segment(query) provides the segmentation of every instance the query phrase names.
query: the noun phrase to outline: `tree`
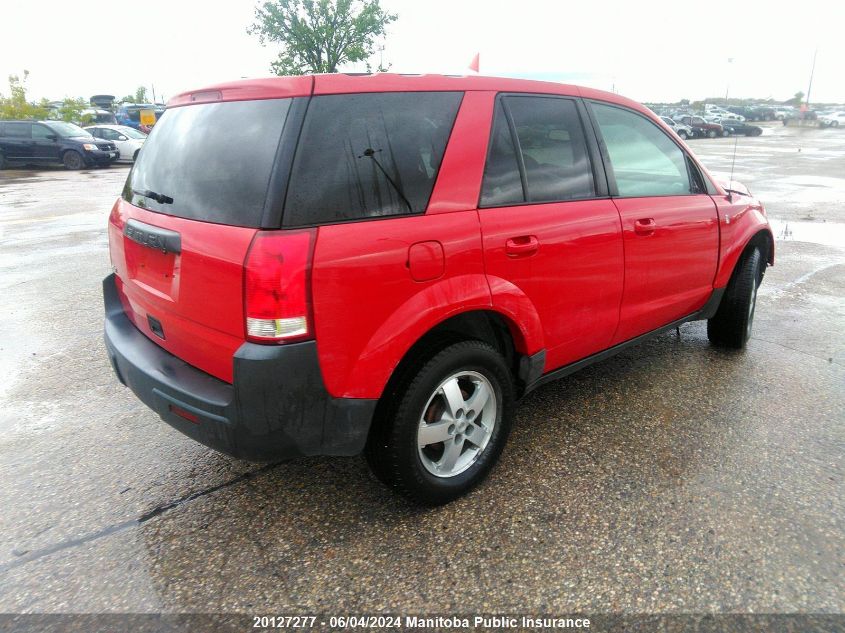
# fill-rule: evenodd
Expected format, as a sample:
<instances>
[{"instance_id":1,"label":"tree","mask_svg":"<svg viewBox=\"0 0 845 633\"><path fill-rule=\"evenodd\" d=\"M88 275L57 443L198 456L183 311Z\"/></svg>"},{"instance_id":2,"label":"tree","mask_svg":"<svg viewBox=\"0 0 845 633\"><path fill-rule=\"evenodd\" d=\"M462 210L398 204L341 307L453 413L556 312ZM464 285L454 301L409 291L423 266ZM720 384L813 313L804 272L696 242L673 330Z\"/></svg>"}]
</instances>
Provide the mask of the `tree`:
<instances>
[{"instance_id":1,"label":"tree","mask_svg":"<svg viewBox=\"0 0 845 633\"><path fill-rule=\"evenodd\" d=\"M276 42L284 47L277 60L271 63L271 71L278 75L299 75L307 73L334 73L342 64L365 61L374 54L376 41L385 35L387 25L395 21L398 16L382 10L378 0L267 0L257 6L255 12L256 22L246 31L258 36L261 43ZM377 70L384 71L380 63Z\"/></svg>"},{"instance_id":2,"label":"tree","mask_svg":"<svg viewBox=\"0 0 845 633\"><path fill-rule=\"evenodd\" d=\"M127 103L138 103L140 104L147 103L147 89L143 86L139 86L136 90L135 95L128 95L122 98L120 102Z\"/></svg>"},{"instance_id":3,"label":"tree","mask_svg":"<svg viewBox=\"0 0 845 633\"><path fill-rule=\"evenodd\" d=\"M0 93L0 119L45 119L49 114L49 108L46 100L42 100L40 104L36 105L27 101L26 94L26 81L29 75L29 70L24 70L22 79L17 75L9 75L8 79L10 92L10 97L5 97Z\"/></svg>"},{"instance_id":4,"label":"tree","mask_svg":"<svg viewBox=\"0 0 845 633\"><path fill-rule=\"evenodd\" d=\"M797 106L801 104L803 100L804 94L802 91L799 91L794 94L793 98L786 101L786 104Z\"/></svg>"},{"instance_id":5,"label":"tree","mask_svg":"<svg viewBox=\"0 0 845 633\"><path fill-rule=\"evenodd\" d=\"M54 116L59 120L86 125L92 122L94 118L91 113L84 113L82 111L91 107L86 100L82 98L65 98L61 105L55 111Z\"/></svg>"}]
</instances>

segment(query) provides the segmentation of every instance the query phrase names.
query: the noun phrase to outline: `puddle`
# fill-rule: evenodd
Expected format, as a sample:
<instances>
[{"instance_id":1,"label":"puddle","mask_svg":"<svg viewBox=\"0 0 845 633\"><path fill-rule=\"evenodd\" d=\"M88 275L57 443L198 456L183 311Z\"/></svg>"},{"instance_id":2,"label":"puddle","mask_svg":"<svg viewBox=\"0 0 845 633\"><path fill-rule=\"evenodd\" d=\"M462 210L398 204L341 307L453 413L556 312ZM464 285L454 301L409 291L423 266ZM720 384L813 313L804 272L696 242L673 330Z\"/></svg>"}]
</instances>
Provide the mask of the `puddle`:
<instances>
[{"instance_id":1,"label":"puddle","mask_svg":"<svg viewBox=\"0 0 845 633\"><path fill-rule=\"evenodd\" d=\"M770 218L770 222L776 241L789 241L806 242L830 246L845 248L845 223L823 222L786 221Z\"/></svg>"}]
</instances>

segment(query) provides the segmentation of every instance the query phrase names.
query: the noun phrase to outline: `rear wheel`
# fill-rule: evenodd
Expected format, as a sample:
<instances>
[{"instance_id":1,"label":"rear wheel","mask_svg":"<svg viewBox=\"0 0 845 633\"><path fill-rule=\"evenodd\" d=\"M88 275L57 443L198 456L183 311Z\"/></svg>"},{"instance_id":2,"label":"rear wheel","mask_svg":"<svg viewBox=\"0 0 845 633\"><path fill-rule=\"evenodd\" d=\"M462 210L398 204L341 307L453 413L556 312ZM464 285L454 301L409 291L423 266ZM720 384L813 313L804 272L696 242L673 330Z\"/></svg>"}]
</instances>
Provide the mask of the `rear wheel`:
<instances>
[{"instance_id":1,"label":"rear wheel","mask_svg":"<svg viewBox=\"0 0 845 633\"><path fill-rule=\"evenodd\" d=\"M69 149L63 156L63 163L67 169L74 170L78 170L84 168L84 158L77 152Z\"/></svg>"},{"instance_id":2,"label":"rear wheel","mask_svg":"<svg viewBox=\"0 0 845 633\"><path fill-rule=\"evenodd\" d=\"M680 130L679 132L678 130L678 135L682 140L686 140L688 139L688 135L686 131L684 130Z\"/></svg>"},{"instance_id":3,"label":"rear wheel","mask_svg":"<svg viewBox=\"0 0 845 633\"><path fill-rule=\"evenodd\" d=\"M839 125L839 123L836 119L829 124L833 127L838 127Z\"/></svg>"},{"instance_id":4,"label":"rear wheel","mask_svg":"<svg viewBox=\"0 0 845 633\"><path fill-rule=\"evenodd\" d=\"M378 477L412 500L429 505L443 504L466 493L483 480L497 460L508 437L514 404L514 391L512 378L502 355L489 344L479 341L464 341L445 348L411 374L404 387L399 388L394 406L388 407L384 419L376 421L366 449L367 460Z\"/></svg>"},{"instance_id":5,"label":"rear wheel","mask_svg":"<svg viewBox=\"0 0 845 633\"><path fill-rule=\"evenodd\" d=\"M737 349L744 348L751 334L756 305L757 291L762 280L764 269L764 262L759 249L755 247L740 260L723 297L716 315L708 320L707 329L708 339L715 345Z\"/></svg>"},{"instance_id":6,"label":"rear wheel","mask_svg":"<svg viewBox=\"0 0 845 633\"><path fill-rule=\"evenodd\" d=\"M713 139L711 138L716 138L717 134L716 130L715 130L712 129L707 131L707 137Z\"/></svg>"}]
</instances>

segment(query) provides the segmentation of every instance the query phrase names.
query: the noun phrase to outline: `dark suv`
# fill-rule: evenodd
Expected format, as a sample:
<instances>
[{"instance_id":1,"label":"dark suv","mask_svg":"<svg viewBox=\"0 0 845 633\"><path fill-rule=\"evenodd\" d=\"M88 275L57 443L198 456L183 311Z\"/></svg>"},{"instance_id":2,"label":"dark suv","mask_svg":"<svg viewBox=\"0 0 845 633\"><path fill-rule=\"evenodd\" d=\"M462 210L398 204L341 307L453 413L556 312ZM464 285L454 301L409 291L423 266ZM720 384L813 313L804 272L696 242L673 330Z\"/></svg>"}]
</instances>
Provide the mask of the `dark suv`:
<instances>
[{"instance_id":1,"label":"dark suv","mask_svg":"<svg viewBox=\"0 0 845 633\"><path fill-rule=\"evenodd\" d=\"M310 455L352 455L363 451L378 478L424 503L442 503L467 491L489 472L506 442L517 399L531 390L689 320L708 319L708 336L715 345L742 349L750 337L758 285L774 255L772 234L762 205L737 183L723 186L712 178L676 134L648 109L615 94L563 84L485 77L401 76L388 74L359 77L336 74L235 82L176 96L149 136L109 216L108 230L113 273L104 280L106 347L117 377L169 424L206 445L244 459L271 460Z\"/></svg>"},{"instance_id":2,"label":"dark suv","mask_svg":"<svg viewBox=\"0 0 845 633\"><path fill-rule=\"evenodd\" d=\"M119 153L114 143L93 137L90 133L73 124L56 121L0 121L0 170L8 163L17 163L34 165L55 164L63 164L69 169L79 169L96 165L109 165L118 159Z\"/></svg>"}]
</instances>

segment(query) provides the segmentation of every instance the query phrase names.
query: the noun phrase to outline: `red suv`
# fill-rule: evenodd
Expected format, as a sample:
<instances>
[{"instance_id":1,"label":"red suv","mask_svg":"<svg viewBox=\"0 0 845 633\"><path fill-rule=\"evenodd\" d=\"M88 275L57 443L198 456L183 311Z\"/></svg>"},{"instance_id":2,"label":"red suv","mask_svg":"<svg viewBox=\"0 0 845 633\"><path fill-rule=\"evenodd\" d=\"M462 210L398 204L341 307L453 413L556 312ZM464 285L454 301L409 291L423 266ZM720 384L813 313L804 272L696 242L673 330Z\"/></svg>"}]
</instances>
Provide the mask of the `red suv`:
<instances>
[{"instance_id":1,"label":"red suv","mask_svg":"<svg viewBox=\"0 0 845 633\"><path fill-rule=\"evenodd\" d=\"M378 75L370 76L323 75L236 82L177 95L149 137L110 215L108 232L114 273L104 280L107 349L118 378L170 425L208 446L242 459L272 460L309 455L352 455L363 451L378 477L423 503L443 503L467 491L487 474L504 448L517 400L530 390L686 321L707 318L711 342L741 349L749 338L758 286L774 255L772 234L762 205L736 184L729 190L716 183L676 135L646 108L614 94L559 84L481 77Z\"/></svg>"}]
</instances>

